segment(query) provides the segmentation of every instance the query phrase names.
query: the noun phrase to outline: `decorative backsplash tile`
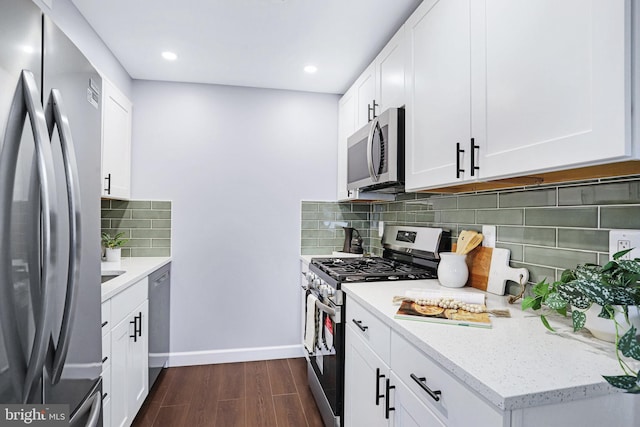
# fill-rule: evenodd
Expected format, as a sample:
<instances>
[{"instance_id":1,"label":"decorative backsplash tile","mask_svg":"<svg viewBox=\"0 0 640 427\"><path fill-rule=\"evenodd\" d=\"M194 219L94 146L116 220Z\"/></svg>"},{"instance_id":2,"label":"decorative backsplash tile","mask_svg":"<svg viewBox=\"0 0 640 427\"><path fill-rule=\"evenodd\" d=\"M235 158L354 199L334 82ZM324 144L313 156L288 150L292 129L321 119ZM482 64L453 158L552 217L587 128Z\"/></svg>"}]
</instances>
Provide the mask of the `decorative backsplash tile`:
<instances>
[{"instance_id":1,"label":"decorative backsplash tile","mask_svg":"<svg viewBox=\"0 0 640 427\"><path fill-rule=\"evenodd\" d=\"M364 244L366 250L379 256L382 251L378 231L378 223L441 227L450 230L454 241L462 229L482 230L482 225L497 225L497 246L511 250L511 266L524 267L530 271L530 282L536 282L545 278L551 281L556 280L565 268L588 262L602 264L608 260L608 235L611 228L640 229L640 176L621 178L594 180L578 183L453 195L409 193L398 196L397 202L352 203L303 202L302 235L311 230L328 230L336 246L322 246L326 243L314 238L302 239L302 254L326 254L341 248L343 233L341 227L331 228L329 223L348 219L355 210L362 215L354 226L349 219L349 226L368 228ZM313 212L332 212L326 223L322 220L306 221L304 217L305 210Z\"/></svg>"},{"instance_id":2,"label":"decorative backsplash tile","mask_svg":"<svg viewBox=\"0 0 640 427\"><path fill-rule=\"evenodd\" d=\"M122 248L122 257L140 257L171 256L171 201L124 201L103 199L101 202L102 232L107 232L113 235L120 232L124 232L124 238L130 239Z\"/></svg>"}]
</instances>

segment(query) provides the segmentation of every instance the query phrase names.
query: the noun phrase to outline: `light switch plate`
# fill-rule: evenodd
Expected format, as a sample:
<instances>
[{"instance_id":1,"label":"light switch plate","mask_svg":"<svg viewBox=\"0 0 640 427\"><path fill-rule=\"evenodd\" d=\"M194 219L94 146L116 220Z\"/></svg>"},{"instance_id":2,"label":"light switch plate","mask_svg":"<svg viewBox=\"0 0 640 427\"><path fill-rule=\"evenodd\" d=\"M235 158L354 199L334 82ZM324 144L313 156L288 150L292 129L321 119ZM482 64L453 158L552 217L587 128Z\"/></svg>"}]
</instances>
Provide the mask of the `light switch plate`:
<instances>
[{"instance_id":1,"label":"light switch plate","mask_svg":"<svg viewBox=\"0 0 640 427\"><path fill-rule=\"evenodd\" d=\"M633 248L633 250L624 256L622 259L629 259L640 258L640 230L627 230L621 229L619 230L610 230L609 237L609 256L611 260L614 254L620 251Z\"/></svg>"},{"instance_id":2,"label":"light switch plate","mask_svg":"<svg viewBox=\"0 0 640 427\"><path fill-rule=\"evenodd\" d=\"M486 247L495 248L496 244L496 226L488 225L482 225L482 231L483 237L482 246Z\"/></svg>"}]
</instances>

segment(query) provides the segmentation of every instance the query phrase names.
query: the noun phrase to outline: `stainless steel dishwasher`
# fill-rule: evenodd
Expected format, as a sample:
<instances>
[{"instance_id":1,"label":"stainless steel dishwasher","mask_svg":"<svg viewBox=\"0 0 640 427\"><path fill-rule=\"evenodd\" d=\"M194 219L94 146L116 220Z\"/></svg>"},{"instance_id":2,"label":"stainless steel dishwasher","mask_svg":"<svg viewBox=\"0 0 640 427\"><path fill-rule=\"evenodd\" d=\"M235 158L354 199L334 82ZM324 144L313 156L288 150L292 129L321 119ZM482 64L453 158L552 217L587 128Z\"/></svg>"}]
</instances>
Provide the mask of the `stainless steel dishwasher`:
<instances>
[{"instance_id":1,"label":"stainless steel dishwasher","mask_svg":"<svg viewBox=\"0 0 640 427\"><path fill-rule=\"evenodd\" d=\"M170 288L171 264L169 263L149 275L149 287L148 291L149 307L149 319L148 323L149 333L149 388L150 390L158 376L167 363L170 349Z\"/></svg>"}]
</instances>

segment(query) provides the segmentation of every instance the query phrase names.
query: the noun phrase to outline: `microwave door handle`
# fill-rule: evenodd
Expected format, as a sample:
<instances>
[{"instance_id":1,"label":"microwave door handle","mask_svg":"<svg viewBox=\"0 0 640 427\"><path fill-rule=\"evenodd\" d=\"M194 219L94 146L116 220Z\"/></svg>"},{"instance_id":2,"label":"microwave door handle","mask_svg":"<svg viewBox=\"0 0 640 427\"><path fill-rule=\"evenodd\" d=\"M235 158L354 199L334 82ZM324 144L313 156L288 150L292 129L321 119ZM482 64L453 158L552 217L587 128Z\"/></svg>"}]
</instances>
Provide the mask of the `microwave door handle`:
<instances>
[{"instance_id":1,"label":"microwave door handle","mask_svg":"<svg viewBox=\"0 0 640 427\"><path fill-rule=\"evenodd\" d=\"M371 123L371 124L367 141L367 158L369 173L371 178L373 182L377 182L378 178L373 161L373 140L378 123L379 120L376 116Z\"/></svg>"}]
</instances>

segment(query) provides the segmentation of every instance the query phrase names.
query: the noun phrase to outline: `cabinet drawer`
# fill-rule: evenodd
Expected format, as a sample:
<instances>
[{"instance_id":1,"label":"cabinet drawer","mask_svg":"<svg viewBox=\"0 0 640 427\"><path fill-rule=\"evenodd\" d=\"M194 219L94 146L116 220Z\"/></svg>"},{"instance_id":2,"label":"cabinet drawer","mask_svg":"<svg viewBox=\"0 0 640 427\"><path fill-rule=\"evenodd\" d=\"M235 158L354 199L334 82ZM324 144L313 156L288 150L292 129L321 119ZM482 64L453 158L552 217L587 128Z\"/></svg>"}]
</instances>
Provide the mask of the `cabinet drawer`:
<instances>
[{"instance_id":1,"label":"cabinet drawer","mask_svg":"<svg viewBox=\"0 0 640 427\"><path fill-rule=\"evenodd\" d=\"M112 324L111 323L111 301L110 299L102 303L101 308L102 335L106 334L111 328Z\"/></svg>"},{"instance_id":2,"label":"cabinet drawer","mask_svg":"<svg viewBox=\"0 0 640 427\"><path fill-rule=\"evenodd\" d=\"M352 299L346 300L346 324L353 328L357 335L364 339L376 354L387 364L389 364L390 356L390 328L366 309Z\"/></svg>"},{"instance_id":3,"label":"cabinet drawer","mask_svg":"<svg viewBox=\"0 0 640 427\"><path fill-rule=\"evenodd\" d=\"M504 425L503 412L483 399L450 374L446 370L399 335L393 331L391 335L391 368L402 382L428 407L441 418L446 425L483 425L500 426ZM425 387L437 394L432 397ZM419 383L423 384L425 388L421 387Z\"/></svg>"},{"instance_id":4,"label":"cabinet drawer","mask_svg":"<svg viewBox=\"0 0 640 427\"><path fill-rule=\"evenodd\" d=\"M111 300L111 316L113 325L117 324L121 321L148 297L148 278L146 277L115 296Z\"/></svg>"},{"instance_id":5,"label":"cabinet drawer","mask_svg":"<svg viewBox=\"0 0 640 427\"><path fill-rule=\"evenodd\" d=\"M108 333L102 336L102 359L103 369L111 363L111 335L112 334Z\"/></svg>"}]
</instances>

